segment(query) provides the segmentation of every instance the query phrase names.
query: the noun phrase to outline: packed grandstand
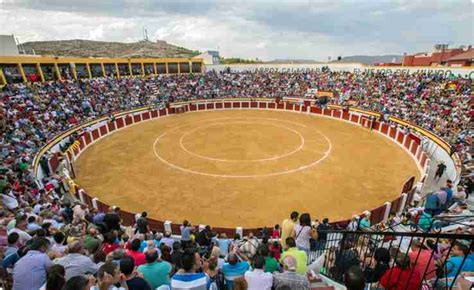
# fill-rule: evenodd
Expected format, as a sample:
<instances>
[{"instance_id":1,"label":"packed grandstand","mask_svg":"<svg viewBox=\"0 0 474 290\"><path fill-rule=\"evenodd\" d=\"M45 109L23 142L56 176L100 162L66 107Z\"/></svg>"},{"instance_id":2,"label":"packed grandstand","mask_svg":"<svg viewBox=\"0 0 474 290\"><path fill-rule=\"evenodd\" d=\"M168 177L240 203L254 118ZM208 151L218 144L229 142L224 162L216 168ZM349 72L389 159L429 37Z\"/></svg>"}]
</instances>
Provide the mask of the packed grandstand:
<instances>
[{"instance_id":1,"label":"packed grandstand","mask_svg":"<svg viewBox=\"0 0 474 290\"><path fill-rule=\"evenodd\" d=\"M88 289L93 286L103 289L198 289L318 289L337 288L345 284L348 289L363 289L367 287L390 289L444 289L448 287L466 287L474 269L474 217L472 145L472 79L425 73L395 73L339 72L327 68L321 71L289 73L269 72L208 71L204 73L177 74L130 78L102 78L11 84L4 85L0 93L1 113L0 188L3 206L1 211L2 277L3 287L17 289ZM49 174L41 180L36 179L33 160L44 145L61 133L80 124L105 116L112 118L115 113L142 107L163 108L180 101L239 98L267 98L278 102L284 97L301 99L312 98L307 92L314 88L332 93L335 97L316 102L316 106L338 105L342 107L356 107L381 113L383 119L392 116L417 125L441 137L452 146L450 154L459 158L461 173L458 181L447 180L442 164L438 167L442 182L436 183L433 174L426 177L438 187L431 192L417 192L411 204L402 212L391 216L382 223L372 224L369 215L356 216L347 224L311 220L310 213L292 212L272 229L232 236L215 231L212 226L198 227L191 221L184 221L178 232L157 231L148 220L146 211L137 215L133 225L122 224L120 209L112 207L108 210L99 209L78 201L74 182L60 170L49 173L46 159L41 159L40 166Z\"/></svg>"}]
</instances>

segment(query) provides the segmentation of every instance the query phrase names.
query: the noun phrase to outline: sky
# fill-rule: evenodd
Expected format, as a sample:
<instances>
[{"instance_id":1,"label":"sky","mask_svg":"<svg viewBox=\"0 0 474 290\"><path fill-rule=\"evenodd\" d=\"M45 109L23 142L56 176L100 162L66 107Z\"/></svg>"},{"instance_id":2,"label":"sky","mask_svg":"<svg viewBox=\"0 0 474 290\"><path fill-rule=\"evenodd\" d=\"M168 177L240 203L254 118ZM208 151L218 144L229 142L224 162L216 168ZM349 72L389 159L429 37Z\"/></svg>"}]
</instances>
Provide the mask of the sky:
<instances>
[{"instance_id":1,"label":"sky","mask_svg":"<svg viewBox=\"0 0 474 290\"><path fill-rule=\"evenodd\" d=\"M397 54L430 51L435 43L447 43L452 46L467 45L474 43L474 0L406 0L390 1L386 0L318 1L247 0L243 1L230 0L212 1L171 0L164 1L152 0L0 0L0 34L14 34L21 42L34 41L74 39L84 39L106 41L133 42L143 39L143 27L147 28L150 40L164 40L169 43L195 50L219 50L222 57L258 58L262 60L283 59L306 59L325 60L339 56Z\"/></svg>"}]
</instances>

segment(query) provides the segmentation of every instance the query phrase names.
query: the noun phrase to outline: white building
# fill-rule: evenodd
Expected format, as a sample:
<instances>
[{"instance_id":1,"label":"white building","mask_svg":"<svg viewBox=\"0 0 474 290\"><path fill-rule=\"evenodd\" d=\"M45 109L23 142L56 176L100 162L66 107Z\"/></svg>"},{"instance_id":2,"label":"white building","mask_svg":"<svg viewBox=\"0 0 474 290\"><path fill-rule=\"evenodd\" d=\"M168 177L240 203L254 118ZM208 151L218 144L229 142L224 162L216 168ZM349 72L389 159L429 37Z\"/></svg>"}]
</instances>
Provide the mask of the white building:
<instances>
[{"instance_id":1,"label":"white building","mask_svg":"<svg viewBox=\"0 0 474 290\"><path fill-rule=\"evenodd\" d=\"M205 65L216 65L220 63L219 60L219 52L217 51L205 51L205 52L201 54L194 57L195 58L199 58L203 59L204 66Z\"/></svg>"},{"instance_id":2,"label":"white building","mask_svg":"<svg viewBox=\"0 0 474 290\"><path fill-rule=\"evenodd\" d=\"M0 35L0 56L10 56L19 55L19 51L15 40L14 35Z\"/></svg>"}]
</instances>

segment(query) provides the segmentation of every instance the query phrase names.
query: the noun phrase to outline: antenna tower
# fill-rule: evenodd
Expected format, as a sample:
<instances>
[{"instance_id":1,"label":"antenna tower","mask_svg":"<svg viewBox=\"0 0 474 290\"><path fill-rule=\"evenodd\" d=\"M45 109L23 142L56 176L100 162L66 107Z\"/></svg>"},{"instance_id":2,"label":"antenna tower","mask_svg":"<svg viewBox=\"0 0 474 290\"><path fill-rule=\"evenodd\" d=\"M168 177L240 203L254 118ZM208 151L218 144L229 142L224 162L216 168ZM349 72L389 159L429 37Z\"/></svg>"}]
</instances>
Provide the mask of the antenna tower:
<instances>
[{"instance_id":1,"label":"antenna tower","mask_svg":"<svg viewBox=\"0 0 474 290\"><path fill-rule=\"evenodd\" d=\"M144 25L143 30L143 36L145 41L149 41L147 29Z\"/></svg>"}]
</instances>

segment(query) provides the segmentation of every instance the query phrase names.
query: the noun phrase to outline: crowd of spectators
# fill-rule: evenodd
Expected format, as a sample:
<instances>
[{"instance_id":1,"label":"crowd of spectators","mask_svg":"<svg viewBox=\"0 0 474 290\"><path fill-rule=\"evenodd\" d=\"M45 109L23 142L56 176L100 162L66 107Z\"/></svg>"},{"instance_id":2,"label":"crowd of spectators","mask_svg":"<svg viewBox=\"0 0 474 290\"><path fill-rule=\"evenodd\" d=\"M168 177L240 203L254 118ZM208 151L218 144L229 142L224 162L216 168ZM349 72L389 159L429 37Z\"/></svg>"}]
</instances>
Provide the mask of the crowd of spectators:
<instances>
[{"instance_id":1,"label":"crowd of spectators","mask_svg":"<svg viewBox=\"0 0 474 290\"><path fill-rule=\"evenodd\" d=\"M102 212L79 203L70 196L75 190L71 180L57 172L49 172L44 159L41 163L48 176L37 182L32 170L32 162L39 149L60 132L86 121L120 111L145 106L159 107L174 101L212 98L257 97L275 98L288 97L311 98L307 90L316 89L333 92L336 97L329 102L342 105L351 104L407 120L434 132L449 141L460 157L464 167L463 178L458 187L449 182L438 191L419 200L408 212L390 219L386 224L370 225L370 216L355 217L347 227L351 230L367 230L385 227L401 231L414 227L420 231L431 232L443 227L445 220L433 220L434 216L472 215L472 204L468 203L473 184L471 149L473 133L470 122L473 112L469 80L422 74L378 74L335 72L325 70L321 72L289 73L248 72L244 73L212 72L201 74L159 76L147 78L105 78L86 80L7 85L0 90L0 192L2 199L0 214L0 243L2 247L2 278L4 283L13 282L13 289L116 289L154 289L164 286L180 289L208 289L211 284L218 289L307 289L321 270L355 285L361 281L378 282L391 289L406 289L393 285L392 276L409 274L416 277L411 268L417 267L433 269L433 265L417 265L417 259L403 254L410 252L425 257L423 250L437 251L440 255L432 261L441 266L449 260L453 266L446 271L434 275L449 276L462 266L462 272L473 271L472 238L471 246L461 243L436 243L430 246L416 242L392 254L372 248L370 258L360 256L368 242L350 241L342 245L342 256L335 251L315 258L313 253L327 249L327 230L331 228L327 219L316 223L306 214L292 213L289 218L257 238L252 234L231 239L207 227L201 231L186 221L182 225L180 238L173 237L170 232L158 233L149 230L146 212L138 217L133 228L122 226L118 207ZM325 266L321 269L321 258L325 259Z\"/></svg>"},{"instance_id":2,"label":"crowd of spectators","mask_svg":"<svg viewBox=\"0 0 474 290\"><path fill-rule=\"evenodd\" d=\"M12 217L6 226L10 228L2 262L4 284L8 282L8 271L12 276L14 289L96 289L190 289L313 289L321 280L320 272L355 289L363 289L369 283L391 289L417 289L435 280L451 279L459 274L466 275L474 271L474 252L471 245L472 238L452 240L416 239L396 242L380 239L378 244L371 235L357 235L334 238L335 233L327 233L332 227L326 218L321 222L311 219L309 213L292 212L288 219L283 221L281 230L277 226L272 230L264 229L258 239L252 232L243 237L236 235L232 238L216 233L209 225L201 230L187 221L183 222L180 228L180 236L171 236L169 232L161 233L150 230L146 212L136 216L136 223L131 227L125 227L121 222L118 208L111 208L106 212L90 210L77 203L70 213L64 207L56 214L74 222L57 228L41 221L43 217L30 213L41 226L33 231L29 230L26 221L26 214ZM355 230L371 230L359 228Z\"/></svg>"}]
</instances>

